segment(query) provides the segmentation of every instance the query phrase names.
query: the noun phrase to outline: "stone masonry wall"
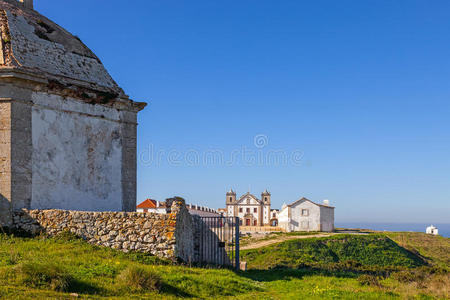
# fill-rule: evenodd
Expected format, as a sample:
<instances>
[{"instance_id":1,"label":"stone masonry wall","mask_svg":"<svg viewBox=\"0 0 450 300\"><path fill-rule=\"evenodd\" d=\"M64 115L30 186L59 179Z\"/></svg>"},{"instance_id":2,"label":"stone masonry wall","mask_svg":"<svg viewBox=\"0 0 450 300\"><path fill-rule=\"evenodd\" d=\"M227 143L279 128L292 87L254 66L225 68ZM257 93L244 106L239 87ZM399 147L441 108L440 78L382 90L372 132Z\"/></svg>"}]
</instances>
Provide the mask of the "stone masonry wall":
<instances>
[{"instance_id":1,"label":"stone masonry wall","mask_svg":"<svg viewBox=\"0 0 450 300\"><path fill-rule=\"evenodd\" d=\"M174 202L171 213L167 214L112 212L89 212L54 210L24 210L15 212L13 218L15 228L36 234L43 232L50 235L56 235L65 231L69 231L81 237L90 243L120 250L125 252L134 251L149 253L157 256L174 260L180 259L186 262L195 262L194 247L194 232L192 224L193 218L188 212L184 204L179 202Z\"/></svg>"},{"instance_id":2,"label":"stone masonry wall","mask_svg":"<svg viewBox=\"0 0 450 300\"><path fill-rule=\"evenodd\" d=\"M11 125L10 112L12 103L0 101L0 224L10 225L11 221L11 204L9 199L11 198Z\"/></svg>"}]
</instances>

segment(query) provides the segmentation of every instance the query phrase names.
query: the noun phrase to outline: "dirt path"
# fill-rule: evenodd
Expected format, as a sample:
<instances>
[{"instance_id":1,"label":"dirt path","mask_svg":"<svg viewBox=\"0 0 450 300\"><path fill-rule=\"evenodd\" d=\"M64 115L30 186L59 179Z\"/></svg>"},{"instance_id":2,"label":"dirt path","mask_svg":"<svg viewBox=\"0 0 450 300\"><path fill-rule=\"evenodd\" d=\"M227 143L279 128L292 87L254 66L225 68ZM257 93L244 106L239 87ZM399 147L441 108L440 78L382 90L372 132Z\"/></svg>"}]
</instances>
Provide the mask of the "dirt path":
<instances>
[{"instance_id":1,"label":"dirt path","mask_svg":"<svg viewBox=\"0 0 450 300\"><path fill-rule=\"evenodd\" d=\"M300 239L313 238L328 237L334 235L333 233L324 233L322 234L307 235L291 236L282 236L278 238L267 240L255 241L254 243L240 247L240 250L246 250L255 249L275 244L289 240Z\"/></svg>"}]
</instances>

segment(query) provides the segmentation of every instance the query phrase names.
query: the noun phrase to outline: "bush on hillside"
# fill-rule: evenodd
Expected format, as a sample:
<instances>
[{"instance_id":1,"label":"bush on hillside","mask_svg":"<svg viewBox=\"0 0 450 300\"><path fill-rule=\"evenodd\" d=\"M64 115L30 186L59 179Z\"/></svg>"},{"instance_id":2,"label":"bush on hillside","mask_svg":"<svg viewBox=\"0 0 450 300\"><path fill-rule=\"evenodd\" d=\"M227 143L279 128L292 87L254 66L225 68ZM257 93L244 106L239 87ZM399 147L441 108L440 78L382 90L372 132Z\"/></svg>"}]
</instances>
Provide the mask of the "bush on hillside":
<instances>
[{"instance_id":1,"label":"bush on hillside","mask_svg":"<svg viewBox=\"0 0 450 300\"><path fill-rule=\"evenodd\" d=\"M74 279L71 274L54 264L48 263L27 262L21 264L16 267L16 274L22 284L38 288L50 289L55 291L66 292L70 291L71 286L74 282Z\"/></svg>"},{"instance_id":2,"label":"bush on hillside","mask_svg":"<svg viewBox=\"0 0 450 300\"><path fill-rule=\"evenodd\" d=\"M124 288L131 290L135 292L159 292L162 286L162 281L161 277L157 274L153 272L147 270L141 267L135 266L130 266L122 271L119 275L117 279L119 285Z\"/></svg>"},{"instance_id":3,"label":"bush on hillside","mask_svg":"<svg viewBox=\"0 0 450 300\"><path fill-rule=\"evenodd\" d=\"M379 278L376 276L364 274L364 275L359 276L358 279L359 284L363 286L371 286L382 287L381 283L379 282Z\"/></svg>"},{"instance_id":4,"label":"bush on hillside","mask_svg":"<svg viewBox=\"0 0 450 300\"><path fill-rule=\"evenodd\" d=\"M305 264L312 267L333 265L340 270L358 270L373 267L381 267L386 268L403 267L412 268L422 266L426 264L421 258L401 247L387 237L382 235L373 234L369 235L346 235L331 237L292 240L262 248L249 250L245 250L241 252L241 260L248 262L251 268L262 269L268 269L276 267L280 267L297 268Z\"/></svg>"},{"instance_id":5,"label":"bush on hillside","mask_svg":"<svg viewBox=\"0 0 450 300\"><path fill-rule=\"evenodd\" d=\"M393 273L391 277L396 280L403 283L410 283L415 282L420 283L424 281L429 274L421 270L415 269L417 270L405 270Z\"/></svg>"}]
</instances>

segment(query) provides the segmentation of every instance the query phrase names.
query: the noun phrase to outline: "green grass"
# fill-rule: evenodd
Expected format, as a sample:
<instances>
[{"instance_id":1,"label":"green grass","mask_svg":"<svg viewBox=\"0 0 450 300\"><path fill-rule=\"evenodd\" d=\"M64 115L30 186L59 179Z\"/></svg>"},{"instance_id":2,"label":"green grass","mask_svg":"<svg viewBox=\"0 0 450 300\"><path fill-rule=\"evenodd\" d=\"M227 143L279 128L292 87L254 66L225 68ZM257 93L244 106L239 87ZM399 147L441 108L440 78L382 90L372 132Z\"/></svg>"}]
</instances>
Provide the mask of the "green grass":
<instances>
[{"instance_id":1,"label":"green grass","mask_svg":"<svg viewBox=\"0 0 450 300\"><path fill-rule=\"evenodd\" d=\"M385 233L389 237L401 246L418 255L431 264L445 268L449 268L450 264L450 239L445 237L428 235L424 233L400 232Z\"/></svg>"},{"instance_id":2,"label":"green grass","mask_svg":"<svg viewBox=\"0 0 450 300\"><path fill-rule=\"evenodd\" d=\"M421 266L423 260L413 251L407 251L383 235L349 236L289 241L265 248L260 253L254 250L246 251L243 256L247 258L254 255L249 261L249 272L237 272L225 269L198 268L176 265L149 255L137 253L123 253L115 250L93 246L70 235L54 238L39 237L29 238L2 234L0 238L0 299L73 299L72 293L76 293L83 299L172 299L181 298L204 299L220 298L227 299L398 299L406 298L419 299L445 298L449 295L442 287L449 286L448 273ZM407 272L381 276L360 268L365 266L369 271L393 265L400 269L394 272ZM277 260L275 265L263 264L263 260ZM345 268L325 268L342 263ZM284 269L271 268L284 262Z\"/></svg>"},{"instance_id":3,"label":"green grass","mask_svg":"<svg viewBox=\"0 0 450 300\"><path fill-rule=\"evenodd\" d=\"M249 245L256 242L274 240L285 237L298 236L318 235L321 232L271 232L264 235L259 236L251 235L252 234L244 235L240 240L240 245L243 246Z\"/></svg>"},{"instance_id":4,"label":"green grass","mask_svg":"<svg viewBox=\"0 0 450 300\"><path fill-rule=\"evenodd\" d=\"M269 246L264 248L242 251L241 260L248 262L250 267L256 269L267 269L279 267L283 267L296 268L307 265L327 264L342 263L369 266L417 267L425 265L427 263L418 256L396 244L396 243L384 235L378 234L370 235L342 235L330 237L292 240Z\"/></svg>"}]
</instances>

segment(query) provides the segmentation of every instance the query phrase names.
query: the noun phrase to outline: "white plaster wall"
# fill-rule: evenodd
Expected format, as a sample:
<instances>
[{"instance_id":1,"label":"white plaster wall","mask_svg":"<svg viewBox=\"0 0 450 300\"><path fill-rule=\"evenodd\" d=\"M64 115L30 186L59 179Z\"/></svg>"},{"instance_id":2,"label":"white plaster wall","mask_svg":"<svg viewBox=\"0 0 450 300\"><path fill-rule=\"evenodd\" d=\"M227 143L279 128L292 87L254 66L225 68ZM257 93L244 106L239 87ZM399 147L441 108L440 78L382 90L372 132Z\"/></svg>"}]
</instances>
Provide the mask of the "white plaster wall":
<instances>
[{"instance_id":1,"label":"white plaster wall","mask_svg":"<svg viewBox=\"0 0 450 300\"><path fill-rule=\"evenodd\" d=\"M122 211L122 199L121 166L122 160L121 133L118 110L103 106L87 104L83 102L71 99L63 99L58 96L39 93L33 93L32 124L32 142L33 146L32 169L32 194L31 209L61 209L95 211Z\"/></svg>"},{"instance_id":2,"label":"white plaster wall","mask_svg":"<svg viewBox=\"0 0 450 300\"><path fill-rule=\"evenodd\" d=\"M167 213L165 208L160 208L154 209L156 208L149 208L151 209L147 209L148 214L149 213L164 214L166 214ZM145 213L144 209L140 208L139 207L136 211L137 212Z\"/></svg>"},{"instance_id":3,"label":"white plaster wall","mask_svg":"<svg viewBox=\"0 0 450 300\"><path fill-rule=\"evenodd\" d=\"M279 211L278 217L279 227L283 228L285 231L289 232L291 231L290 227L290 223L289 214L290 209L288 206L284 206L280 212Z\"/></svg>"},{"instance_id":4,"label":"white plaster wall","mask_svg":"<svg viewBox=\"0 0 450 300\"><path fill-rule=\"evenodd\" d=\"M264 224L268 224L270 220L270 206L264 206L264 213L263 220Z\"/></svg>"},{"instance_id":5,"label":"white plaster wall","mask_svg":"<svg viewBox=\"0 0 450 300\"><path fill-rule=\"evenodd\" d=\"M233 217L234 215L234 206L228 206L228 216L229 216Z\"/></svg>"},{"instance_id":6,"label":"white plaster wall","mask_svg":"<svg viewBox=\"0 0 450 300\"><path fill-rule=\"evenodd\" d=\"M279 211L275 210L271 210L270 215L270 219L277 218L278 220L278 217Z\"/></svg>"},{"instance_id":7,"label":"white plaster wall","mask_svg":"<svg viewBox=\"0 0 450 300\"><path fill-rule=\"evenodd\" d=\"M249 204L251 205L238 205L238 217L242 219L244 219L244 216L247 214L251 214L259 223L259 211L261 208L261 206L257 205L253 205ZM251 209L249 213L247 213L247 208ZM255 214L254 209L255 208L257 208L257 212ZM242 208L242 212L239 212L239 209ZM244 223L245 225L245 222ZM253 227L253 224L252 225Z\"/></svg>"},{"instance_id":8,"label":"white plaster wall","mask_svg":"<svg viewBox=\"0 0 450 300\"><path fill-rule=\"evenodd\" d=\"M320 231L320 207L308 201L302 201L297 203L291 207L291 218L290 222L292 231ZM302 209L309 209L309 216L302 216Z\"/></svg>"},{"instance_id":9,"label":"white plaster wall","mask_svg":"<svg viewBox=\"0 0 450 300\"><path fill-rule=\"evenodd\" d=\"M326 232L330 232L334 231L334 208L329 207L325 207L321 206L320 208L320 212L321 226L322 224L321 230Z\"/></svg>"}]
</instances>

